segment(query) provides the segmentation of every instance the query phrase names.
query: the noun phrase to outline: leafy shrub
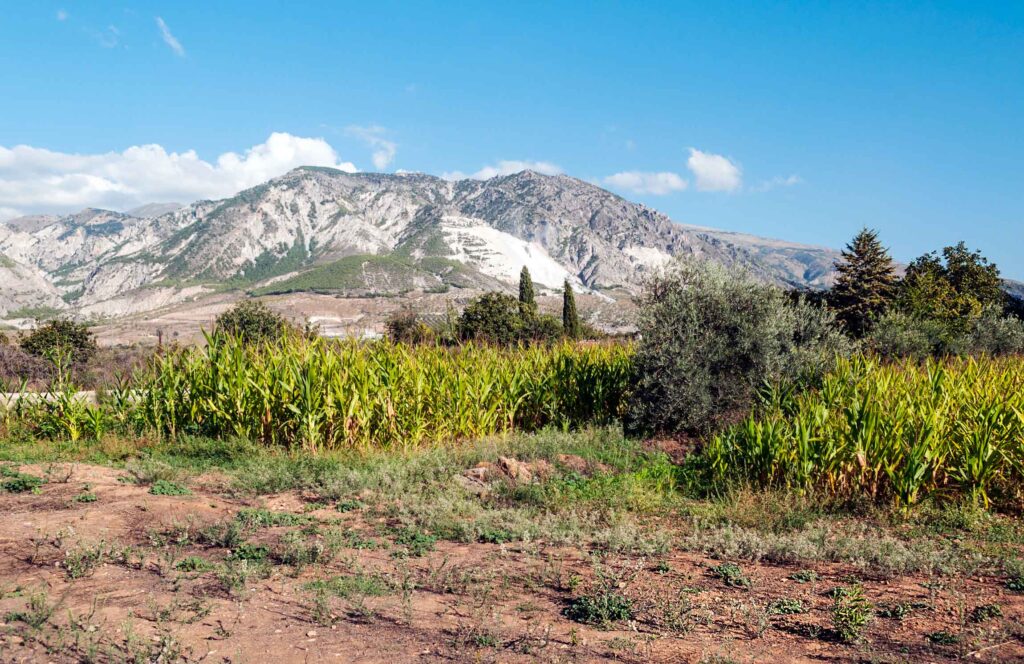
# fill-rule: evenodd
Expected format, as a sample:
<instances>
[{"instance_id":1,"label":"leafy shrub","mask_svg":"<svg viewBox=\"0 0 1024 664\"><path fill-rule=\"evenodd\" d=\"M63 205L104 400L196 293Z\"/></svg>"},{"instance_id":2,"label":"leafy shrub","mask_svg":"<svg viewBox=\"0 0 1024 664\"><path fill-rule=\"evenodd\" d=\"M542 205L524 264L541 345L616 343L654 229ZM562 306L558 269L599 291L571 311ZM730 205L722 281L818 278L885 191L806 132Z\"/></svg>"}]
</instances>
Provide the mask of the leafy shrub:
<instances>
[{"instance_id":1,"label":"leafy shrub","mask_svg":"<svg viewBox=\"0 0 1024 664\"><path fill-rule=\"evenodd\" d=\"M884 314L876 323L871 333L865 340L865 347L884 357L921 359L947 355L956 341L955 337L944 323L937 319L913 316L897 309Z\"/></svg>"},{"instance_id":2,"label":"leafy shrub","mask_svg":"<svg viewBox=\"0 0 1024 664\"><path fill-rule=\"evenodd\" d=\"M255 300L245 300L219 315L216 319L214 328L216 333L226 334L239 337L248 343L255 343L278 340L288 332L290 325L281 315L271 310L262 302Z\"/></svg>"},{"instance_id":3,"label":"leafy shrub","mask_svg":"<svg viewBox=\"0 0 1024 664\"><path fill-rule=\"evenodd\" d=\"M51 358L59 355L73 362L85 361L95 353L97 348L95 340L86 325L66 319L56 319L48 322L34 330L21 339L20 345L22 349L33 356Z\"/></svg>"},{"instance_id":4,"label":"leafy shrub","mask_svg":"<svg viewBox=\"0 0 1024 664\"><path fill-rule=\"evenodd\" d=\"M498 292L489 292L475 299L463 311L459 320L459 336L464 341L476 340L505 345L511 345L519 341L522 336L524 322L521 313L519 301L513 296Z\"/></svg>"},{"instance_id":5,"label":"leafy shrub","mask_svg":"<svg viewBox=\"0 0 1024 664\"><path fill-rule=\"evenodd\" d=\"M1003 316L996 308L990 308L969 323L965 328L958 324L952 324L939 318L916 316L897 310L891 311L879 319L872 332L865 342L867 348L884 357L920 359L953 355L976 355L985 354L994 356L1024 353L1024 321L1011 316Z\"/></svg>"},{"instance_id":6,"label":"leafy shrub","mask_svg":"<svg viewBox=\"0 0 1024 664\"><path fill-rule=\"evenodd\" d=\"M553 342L563 337L563 328L561 323L558 318L545 314L540 314L524 320L522 331L522 336L532 341L545 342Z\"/></svg>"},{"instance_id":7,"label":"leafy shrub","mask_svg":"<svg viewBox=\"0 0 1024 664\"><path fill-rule=\"evenodd\" d=\"M678 264L649 282L640 301L639 333L641 338L636 359L636 385L626 424L629 430L636 433L667 432L705 433L722 423L730 414L749 409L756 389L767 381L815 381L833 365L836 355L848 352L850 343L841 333L832 315L825 309L809 304L801 298L792 302L783 290L710 263L687 262Z\"/></svg>"},{"instance_id":8,"label":"leafy shrub","mask_svg":"<svg viewBox=\"0 0 1024 664\"><path fill-rule=\"evenodd\" d=\"M434 338L433 330L427 325L411 310L403 309L388 318L385 324L388 338L394 343L420 344L432 342Z\"/></svg>"},{"instance_id":9,"label":"leafy shrub","mask_svg":"<svg viewBox=\"0 0 1024 664\"><path fill-rule=\"evenodd\" d=\"M980 317L973 322L968 338L969 351L973 354L1004 355L1024 353L1024 320L1011 316L1004 316L994 309L989 309Z\"/></svg>"}]
</instances>

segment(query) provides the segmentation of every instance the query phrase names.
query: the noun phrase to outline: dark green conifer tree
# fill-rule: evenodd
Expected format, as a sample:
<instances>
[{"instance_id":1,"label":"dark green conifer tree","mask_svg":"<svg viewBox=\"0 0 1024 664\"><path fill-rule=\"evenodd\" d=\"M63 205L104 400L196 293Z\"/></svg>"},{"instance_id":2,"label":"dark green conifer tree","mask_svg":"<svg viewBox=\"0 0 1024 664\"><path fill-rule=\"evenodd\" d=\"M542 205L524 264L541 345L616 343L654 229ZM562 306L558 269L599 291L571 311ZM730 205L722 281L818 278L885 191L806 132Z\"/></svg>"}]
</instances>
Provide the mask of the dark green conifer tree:
<instances>
[{"instance_id":1,"label":"dark green conifer tree","mask_svg":"<svg viewBox=\"0 0 1024 664\"><path fill-rule=\"evenodd\" d=\"M536 317L538 311L532 279L528 269L525 265L521 270L519 284L519 301L521 314L525 320L532 319Z\"/></svg>"},{"instance_id":2,"label":"dark green conifer tree","mask_svg":"<svg viewBox=\"0 0 1024 664\"><path fill-rule=\"evenodd\" d=\"M871 328L873 322L886 311L896 296L898 283L893 262L887 251L880 242L876 231L865 228L856 235L843 251L836 267L839 276L828 298L830 305L834 308L837 318L843 322L848 333L855 338L863 337Z\"/></svg>"},{"instance_id":3,"label":"dark green conifer tree","mask_svg":"<svg viewBox=\"0 0 1024 664\"><path fill-rule=\"evenodd\" d=\"M562 320L564 334L571 339L579 338L581 331L581 326L577 311L573 290L571 285L567 278L564 283Z\"/></svg>"}]
</instances>

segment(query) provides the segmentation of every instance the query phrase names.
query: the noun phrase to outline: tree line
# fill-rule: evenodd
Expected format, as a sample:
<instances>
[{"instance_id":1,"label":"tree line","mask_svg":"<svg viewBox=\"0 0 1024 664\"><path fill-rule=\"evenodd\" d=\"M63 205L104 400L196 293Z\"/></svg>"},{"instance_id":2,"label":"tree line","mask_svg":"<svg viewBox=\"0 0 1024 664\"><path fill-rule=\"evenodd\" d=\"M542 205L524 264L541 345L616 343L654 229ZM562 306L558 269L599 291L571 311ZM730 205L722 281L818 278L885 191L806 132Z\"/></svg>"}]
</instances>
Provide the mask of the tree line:
<instances>
[{"instance_id":1,"label":"tree line","mask_svg":"<svg viewBox=\"0 0 1024 664\"><path fill-rule=\"evenodd\" d=\"M884 355L915 356L980 353L999 354L1024 351L1024 325L1021 320L1021 303L1004 290L999 268L977 251L970 250L964 242L922 255L910 263L901 278L888 250L881 244L877 231L865 228L846 245L836 266L838 279L824 298L847 334L868 348Z\"/></svg>"}]
</instances>

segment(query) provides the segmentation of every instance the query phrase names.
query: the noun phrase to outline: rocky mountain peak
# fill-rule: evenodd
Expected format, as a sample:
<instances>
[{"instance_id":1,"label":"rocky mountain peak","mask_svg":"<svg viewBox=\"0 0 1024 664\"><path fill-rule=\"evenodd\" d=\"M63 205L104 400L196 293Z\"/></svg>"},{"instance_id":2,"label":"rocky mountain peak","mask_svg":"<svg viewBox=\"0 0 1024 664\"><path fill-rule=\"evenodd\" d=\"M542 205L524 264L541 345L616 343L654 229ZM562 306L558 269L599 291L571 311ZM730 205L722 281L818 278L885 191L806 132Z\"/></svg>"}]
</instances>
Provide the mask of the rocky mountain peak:
<instances>
[{"instance_id":1,"label":"rocky mountain peak","mask_svg":"<svg viewBox=\"0 0 1024 664\"><path fill-rule=\"evenodd\" d=\"M456 289L494 287L513 282L525 264L542 287L558 288L565 278L583 289L614 294L635 293L645 275L678 256L694 256L740 266L765 279L786 285L815 288L827 284L835 251L676 224L665 215L574 177L525 171L484 180L448 180L425 174L352 173L307 165L220 201L200 201L184 207L146 206L124 213L92 209L61 217L28 217L0 226L0 252L24 269L36 270L70 309L85 314L115 315L141 311L214 290L242 288L259 293L310 290L351 294L389 294L411 289ZM0 300L0 312L18 307L13 295Z\"/></svg>"}]
</instances>

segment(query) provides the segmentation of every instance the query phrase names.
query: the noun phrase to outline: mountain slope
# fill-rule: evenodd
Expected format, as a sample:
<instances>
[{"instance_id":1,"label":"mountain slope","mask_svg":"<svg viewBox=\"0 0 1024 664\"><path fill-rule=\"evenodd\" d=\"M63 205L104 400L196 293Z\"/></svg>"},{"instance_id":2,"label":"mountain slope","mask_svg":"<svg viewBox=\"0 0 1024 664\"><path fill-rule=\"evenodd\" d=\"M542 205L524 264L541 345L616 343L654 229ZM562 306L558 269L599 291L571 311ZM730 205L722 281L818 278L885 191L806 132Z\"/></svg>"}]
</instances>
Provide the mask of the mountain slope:
<instances>
[{"instance_id":1,"label":"mountain slope","mask_svg":"<svg viewBox=\"0 0 1024 664\"><path fill-rule=\"evenodd\" d=\"M741 267L766 280L790 286L817 288L827 284L836 253L830 250L677 224L662 214L575 178L525 172L484 180L449 181L423 174L352 174L325 168L303 167L222 201L203 201L150 218L93 209L65 217L25 217L0 226L0 251L17 263L42 271L55 291L82 313L113 315L146 310L217 289L244 287L262 292L301 290L385 294L412 289L490 288L514 281L525 264L541 286L558 289L565 279L588 290L635 292L645 276L676 256L694 256Z\"/></svg>"}]
</instances>

